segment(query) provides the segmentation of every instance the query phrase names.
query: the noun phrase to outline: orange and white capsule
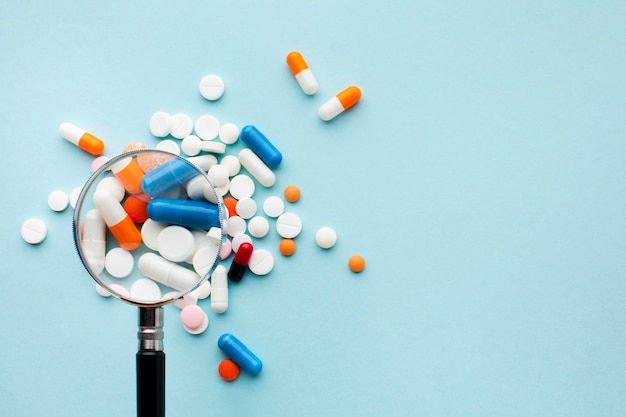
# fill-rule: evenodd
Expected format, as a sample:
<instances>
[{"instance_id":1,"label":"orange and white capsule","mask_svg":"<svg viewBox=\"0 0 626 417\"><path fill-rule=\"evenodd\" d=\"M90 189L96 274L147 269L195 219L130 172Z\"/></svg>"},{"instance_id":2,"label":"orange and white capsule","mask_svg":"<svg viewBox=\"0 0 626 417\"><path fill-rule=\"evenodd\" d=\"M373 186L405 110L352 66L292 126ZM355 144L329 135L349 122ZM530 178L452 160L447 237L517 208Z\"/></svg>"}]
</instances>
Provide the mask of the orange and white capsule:
<instances>
[{"instance_id":1,"label":"orange and white capsule","mask_svg":"<svg viewBox=\"0 0 626 417\"><path fill-rule=\"evenodd\" d=\"M141 233L116 198L106 189L102 188L95 191L93 198L93 202L109 230L116 240L122 249L129 250L133 250L140 246L142 240Z\"/></svg>"},{"instance_id":2,"label":"orange and white capsule","mask_svg":"<svg viewBox=\"0 0 626 417\"><path fill-rule=\"evenodd\" d=\"M101 154L104 150L104 142L100 139L92 134L68 122L65 122L60 125L59 130L60 135L67 140L87 152L96 156Z\"/></svg>"},{"instance_id":3,"label":"orange and white capsule","mask_svg":"<svg viewBox=\"0 0 626 417\"><path fill-rule=\"evenodd\" d=\"M141 183L144 173L142 169L135 159L131 157L127 157L120 160L111 165L111 171L129 193L134 194L142 193Z\"/></svg>"},{"instance_id":4,"label":"orange and white capsule","mask_svg":"<svg viewBox=\"0 0 626 417\"><path fill-rule=\"evenodd\" d=\"M304 93L311 95L315 94L318 89L318 83L308 65L300 53L296 51L292 51L286 56L286 61L291 71Z\"/></svg>"},{"instance_id":5,"label":"orange and white capsule","mask_svg":"<svg viewBox=\"0 0 626 417\"><path fill-rule=\"evenodd\" d=\"M359 88L355 86L350 86L322 105L319 109L319 115L322 120L329 121L355 104L361 99L361 92Z\"/></svg>"}]
</instances>

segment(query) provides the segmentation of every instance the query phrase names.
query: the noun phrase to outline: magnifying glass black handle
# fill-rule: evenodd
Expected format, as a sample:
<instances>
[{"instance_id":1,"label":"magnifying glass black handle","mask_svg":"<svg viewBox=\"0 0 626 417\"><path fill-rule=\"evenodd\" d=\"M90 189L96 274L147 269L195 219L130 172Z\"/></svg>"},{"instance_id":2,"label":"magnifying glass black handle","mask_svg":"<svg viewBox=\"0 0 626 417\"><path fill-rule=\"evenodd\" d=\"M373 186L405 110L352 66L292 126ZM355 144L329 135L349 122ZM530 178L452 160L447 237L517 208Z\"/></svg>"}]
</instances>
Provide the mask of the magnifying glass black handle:
<instances>
[{"instance_id":1,"label":"magnifying glass black handle","mask_svg":"<svg viewBox=\"0 0 626 417\"><path fill-rule=\"evenodd\" d=\"M137 383L137 417L165 417L165 353L162 351L138 351L136 357Z\"/></svg>"}]
</instances>

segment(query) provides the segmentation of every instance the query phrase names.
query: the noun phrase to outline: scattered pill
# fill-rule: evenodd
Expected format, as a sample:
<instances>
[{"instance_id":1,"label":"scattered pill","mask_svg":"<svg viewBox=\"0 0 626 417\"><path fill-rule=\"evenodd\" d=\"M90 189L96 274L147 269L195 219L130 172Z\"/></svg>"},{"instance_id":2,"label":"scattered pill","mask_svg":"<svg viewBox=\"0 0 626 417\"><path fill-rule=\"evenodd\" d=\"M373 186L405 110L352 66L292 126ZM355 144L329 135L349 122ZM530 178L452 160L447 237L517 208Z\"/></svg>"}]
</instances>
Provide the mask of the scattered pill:
<instances>
[{"instance_id":1,"label":"scattered pill","mask_svg":"<svg viewBox=\"0 0 626 417\"><path fill-rule=\"evenodd\" d=\"M218 187L228 183L229 179L229 175L228 168L222 165L217 164L211 167L208 172L208 176L210 181Z\"/></svg>"},{"instance_id":2,"label":"scattered pill","mask_svg":"<svg viewBox=\"0 0 626 417\"><path fill-rule=\"evenodd\" d=\"M230 192L233 197L238 200L251 197L255 191L255 185L253 180L248 176L244 174L240 174L231 179L230 185Z\"/></svg>"},{"instance_id":3,"label":"scattered pill","mask_svg":"<svg viewBox=\"0 0 626 417\"><path fill-rule=\"evenodd\" d=\"M230 216L227 221L227 232L229 236L233 237L239 234L245 233L246 229L246 223L244 219L238 216Z\"/></svg>"},{"instance_id":4,"label":"scattered pill","mask_svg":"<svg viewBox=\"0 0 626 417\"><path fill-rule=\"evenodd\" d=\"M157 197L183 184L200 174L194 166L181 158L173 158L143 176L141 183L141 188L144 193L152 197Z\"/></svg>"},{"instance_id":5,"label":"scattered pill","mask_svg":"<svg viewBox=\"0 0 626 417\"><path fill-rule=\"evenodd\" d=\"M171 225L163 229L159 234L157 240L158 251L164 258L174 262L180 262L185 260L193 254L196 246L194 236L187 228L175 225Z\"/></svg>"},{"instance_id":6,"label":"scattered pill","mask_svg":"<svg viewBox=\"0 0 626 417\"><path fill-rule=\"evenodd\" d=\"M151 134L156 137L162 138L168 136L170 133L171 115L165 112L155 112L151 117L149 121L149 129Z\"/></svg>"},{"instance_id":7,"label":"scattered pill","mask_svg":"<svg viewBox=\"0 0 626 417\"><path fill-rule=\"evenodd\" d=\"M270 187L275 183L276 179L275 175L265 163L250 149L245 148L240 151L238 156L240 163L259 183L265 187Z\"/></svg>"},{"instance_id":8,"label":"scattered pill","mask_svg":"<svg viewBox=\"0 0 626 417\"><path fill-rule=\"evenodd\" d=\"M181 148L184 153L189 156L196 156L201 152L214 153L218 153L220 154L225 152L226 146L224 143L214 141L204 140L200 139L198 136L190 135L185 137L181 143Z\"/></svg>"},{"instance_id":9,"label":"scattered pill","mask_svg":"<svg viewBox=\"0 0 626 417\"><path fill-rule=\"evenodd\" d=\"M125 195L125 190L123 186L118 179L113 176L109 176L104 178L100 180L96 187L96 190L105 189L111 193L114 197L116 201L121 202Z\"/></svg>"},{"instance_id":10,"label":"scattered pill","mask_svg":"<svg viewBox=\"0 0 626 417\"><path fill-rule=\"evenodd\" d=\"M263 210L266 215L272 218L276 218L283 214L284 210L284 202L279 197L275 196L270 196L265 199L263 205Z\"/></svg>"},{"instance_id":11,"label":"scattered pill","mask_svg":"<svg viewBox=\"0 0 626 417\"><path fill-rule=\"evenodd\" d=\"M215 264L215 260L217 259L218 253L220 250L220 245L216 244L204 246L195 251L192 261L193 268L200 277L204 277L208 275Z\"/></svg>"},{"instance_id":12,"label":"scattered pill","mask_svg":"<svg viewBox=\"0 0 626 417\"><path fill-rule=\"evenodd\" d=\"M211 286L210 282L206 279L195 291L197 294L197 298L201 300L205 299L209 297L211 292Z\"/></svg>"},{"instance_id":13,"label":"scattered pill","mask_svg":"<svg viewBox=\"0 0 626 417\"><path fill-rule=\"evenodd\" d=\"M208 316L200 306L193 304L195 305L189 305L183 308L180 315L181 321L185 330L192 334L196 335L202 333L207 329L209 322Z\"/></svg>"},{"instance_id":14,"label":"scattered pill","mask_svg":"<svg viewBox=\"0 0 626 417\"><path fill-rule=\"evenodd\" d=\"M253 125L246 125L241 130L240 137L247 146L270 168L275 168L279 166L282 161L282 155L278 149L270 142L268 138Z\"/></svg>"},{"instance_id":15,"label":"scattered pill","mask_svg":"<svg viewBox=\"0 0 626 417\"><path fill-rule=\"evenodd\" d=\"M70 193L69 198L69 203L72 208L75 208L79 197L81 192L82 192L83 186L78 186L73 189Z\"/></svg>"},{"instance_id":16,"label":"scattered pill","mask_svg":"<svg viewBox=\"0 0 626 417\"><path fill-rule=\"evenodd\" d=\"M248 264L253 253L253 245L247 242L243 242L239 247L234 257L228 272L227 275L230 280L234 282L238 282L241 281L245 272L248 268Z\"/></svg>"},{"instance_id":17,"label":"scattered pill","mask_svg":"<svg viewBox=\"0 0 626 417\"><path fill-rule=\"evenodd\" d=\"M156 221L191 228L207 230L213 227L220 227L220 216L219 207L212 203L206 201L184 200L164 198L155 198L150 201L147 206L147 212L149 217Z\"/></svg>"},{"instance_id":18,"label":"scattered pill","mask_svg":"<svg viewBox=\"0 0 626 417\"><path fill-rule=\"evenodd\" d=\"M200 276L193 271L166 259L154 253L144 253L139 259L137 263L139 271L147 277L173 289L179 291L186 291L195 286L200 280Z\"/></svg>"},{"instance_id":19,"label":"scattered pill","mask_svg":"<svg viewBox=\"0 0 626 417\"><path fill-rule=\"evenodd\" d=\"M91 168L91 172L93 173L99 169L99 168L110 160L110 158L106 156L99 156L92 161Z\"/></svg>"},{"instance_id":20,"label":"scattered pill","mask_svg":"<svg viewBox=\"0 0 626 417\"><path fill-rule=\"evenodd\" d=\"M284 189L284 193L283 193L286 200L287 201L291 203L295 203L296 202L300 199L301 193L300 189L297 186L293 185L289 185Z\"/></svg>"},{"instance_id":21,"label":"scattered pill","mask_svg":"<svg viewBox=\"0 0 626 417\"><path fill-rule=\"evenodd\" d=\"M106 226L97 209L90 209L85 215L83 226L81 241L82 254L83 258L94 273L99 274L103 271L105 266L106 246Z\"/></svg>"},{"instance_id":22,"label":"scattered pill","mask_svg":"<svg viewBox=\"0 0 626 417\"><path fill-rule=\"evenodd\" d=\"M181 310L190 305L196 305L198 301L198 297L197 293L193 292L189 292L182 297L180 297L174 301L174 305Z\"/></svg>"},{"instance_id":23,"label":"scattered pill","mask_svg":"<svg viewBox=\"0 0 626 417\"><path fill-rule=\"evenodd\" d=\"M314 94L318 89L318 83L308 65L300 53L296 51L292 51L286 56L286 61L291 71L303 92L308 95Z\"/></svg>"},{"instance_id":24,"label":"scattered pill","mask_svg":"<svg viewBox=\"0 0 626 417\"><path fill-rule=\"evenodd\" d=\"M173 137L178 139L182 139L187 136L191 135L193 131L194 124L192 119L188 115L181 113L172 115L170 122L170 133Z\"/></svg>"},{"instance_id":25,"label":"scattered pill","mask_svg":"<svg viewBox=\"0 0 626 417\"><path fill-rule=\"evenodd\" d=\"M130 275L134 267L134 259L132 253L116 246L107 252L105 258L105 267L107 272L112 276L116 278L124 278Z\"/></svg>"},{"instance_id":26,"label":"scattered pill","mask_svg":"<svg viewBox=\"0 0 626 417\"><path fill-rule=\"evenodd\" d=\"M213 155L202 155L196 156L186 158L188 162L192 163L195 166L202 171L206 173L212 166L217 164L217 158Z\"/></svg>"},{"instance_id":27,"label":"scattered pill","mask_svg":"<svg viewBox=\"0 0 626 417\"><path fill-rule=\"evenodd\" d=\"M42 242L46 238L47 234L47 227L43 220L36 218L30 218L25 221L22 225L21 230L21 235L24 240L28 243L33 244L38 244Z\"/></svg>"},{"instance_id":28,"label":"scattered pill","mask_svg":"<svg viewBox=\"0 0 626 417\"><path fill-rule=\"evenodd\" d=\"M55 190L50 193L47 200L49 208L54 211L58 212L62 212L67 208L69 201L69 196L63 191L59 190Z\"/></svg>"},{"instance_id":29,"label":"scattered pill","mask_svg":"<svg viewBox=\"0 0 626 417\"><path fill-rule=\"evenodd\" d=\"M359 88L355 86L351 86L342 91L322 105L319 109L319 115L322 120L327 121L331 120L335 117L351 107L359 101L361 97L361 92Z\"/></svg>"},{"instance_id":30,"label":"scattered pill","mask_svg":"<svg viewBox=\"0 0 626 417\"><path fill-rule=\"evenodd\" d=\"M276 229L279 235L284 238L294 238L299 235L302 229L302 223L300 218L294 213L286 212L279 216L276 223Z\"/></svg>"},{"instance_id":31,"label":"scattered pill","mask_svg":"<svg viewBox=\"0 0 626 417\"><path fill-rule=\"evenodd\" d=\"M217 265L214 270L211 276L211 291L210 304L213 311L217 313L224 313L228 308L229 301L228 296L228 284L227 271L225 267L221 265Z\"/></svg>"},{"instance_id":32,"label":"scattered pill","mask_svg":"<svg viewBox=\"0 0 626 417\"><path fill-rule=\"evenodd\" d=\"M95 287L97 294L101 296L106 298L111 296L111 294L106 288L101 285L97 283L96 282Z\"/></svg>"},{"instance_id":33,"label":"scattered pill","mask_svg":"<svg viewBox=\"0 0 626 417\"><path fill-rule=\"evenodd\" d=\"M348 265L350 270L356 273L362 272L365 267L366 263L364 257L360 255L356 254L356 255L351 256L348 261Z\"/></svg>"},{"instance_id":34,"label":"scattered pill","mask_svg":"<svg viewBox=\"0 0 626 417\"><path fill-rule=\"evenodd\" d=\"M70 123L66 122L60 125L59 130L60 135L67 140L90 154L97 156L101 154L104 150L104 142L100 139L92 134L81 129Z\"/></svg>"},{"instance_id":35,"label":"scattered pill","mask_svg":"<svg viewBox=\"0 0 626 417\"><path fill-rule=\"evenodd\" d=\"M279 243L279 250L281 254L285 256L289 256L293 255L294 252L295 254L296 247L296 243L291 239L282 239Z\"/></svg>"},{"instance_id":36,"label":"scattered pill","mask_svg":"<svg viewBox=\"0 0 626 417\"><path fill-rule=\"evenodd\" d=\"M222 245L220 253L220 257L222 261L228 258L232 252L232 244L230 240L226 239Z\"/></svg>"},{"instance_id":37,"label":"scattered pill","mask_svg":"<svg viewBox=\"0 0 626 417\"><path fill-rule=\"evenodd\" d=\"M220 124L217 118L211 115L204 115L199 117L196 121L194 125L194 131L196 135L200 138L204 140L210 141L218 137L219 132L220 128Z\"/></svg>"},{"instance_id":38,"label":"scattered pill","mask_svg":"<svg viewBox=\"0 0 626 417\"><path fill-rule=\"evenodd\" d=\"M218 76L213 74L209 74L202 78L199 85L199 90L201 95L206 99L212 101L218 100L222 96L224 92L224 84L223 80Z\"/></svg>"},{"instance_id":39,"label":"scattered pill","mask_svg":"<svg viewBox=\"0 0 626 417\"><path fill-rule=\"evenodd\" d=\"M167 225L163 223L157 222L149 218L142 224L141 230L141 234L143 242L148 248L154 250L158 250L158 246L157 242L159 234Z\"/></svg>"},{"instance_id":40,"label":"scattered pill","mask_svg":"<svg viewBox=\"0 0 626 417\"><path fill-rule=\"evenodd\" d=\"M337 235L334 229L327 227L321 227L316 233L315 238L316 242L320 247L324 249L328 249L334 246L337 240Z\"/></svg>"},{"instance_id":41,"label":"scattered pill","mask_svg":"<svg viewBox=\"0 0 626 417\"><path fill-rule=\"evenodd\" d=\"M264 249L259 249L254 251L249 261L248 266L251 272L257 275L261 276L266 275L271 272L274 266L274 258L272 254L268 251Z\"/></svg>"},{"instance_id":42,"label":"scattered pill","mask_svg":"<svg viewBox=\"0 0 626 417\"><path fill-rule=\"evenodd\" d=\"M261 238L267 235L270 227L267 219L260 216L256 216L249 220L248 225L248 230L251 235L256 238Z\"/></svg>"},{"instance_id":43,"label":"scattered pill","mask_svg":"<svg viewBox=\"0 0 626 417\"><path fill-rule=\"evenodd\" d=\"M241 217L246 220L252 218L256 213L257 209L257 205L256 201L249 197L245 197L236 202L236 213Z\"/></svg>"},{"instance_id":44,"label":"scattered pill","mask_svg":"<svg viewBox=\"0 0 626 417\"><path fill-rule=\"evenodd\" d=\"M130 157L126 157L115 162L110 165L110 170L126 190L131 194L137 194L142 192L141 182L145 172L140 167L135 158Z\"/></svg>"},{"instance_id":45,"label":"scattered pill","mask_svg":"<svg viewBox=\"0 0 626 417\"><path fill-rule=\"evenodd\" d=\"M242 233L233 237L231 243L232 248L233 252L237 253L239 248L240 247L242 243L248 243L252 244L252 240L250 236L244 233Z\"/></svg>"},{"instance_id":46,"label":"scattered pill","mask_svg":"<svg viewBox=\"0 0 626 417\"><path fill-rule=\"evenodd\" d=\"M218 368L218 373L223 380L228 381L232 381L236 379L239 375L240 371L240 367L235 362L230 359L226 358L219 363Z\"/></svg>"},{"instance_id":47,"label":"scattered pill","mask_svg":"<svg viewBox=\"0 0 626 417\"><path fill-rule=\"evenodd\" d=\"M109 230L117 241L121 248L128 250L133 250L140 246L142 241L140 232L123 208L113 195L106 189L97 189L93 195L93 202L107 225Z\"/></svg>"},{"instance_id":48,"label":"scattered pill","mask_svg":"<svg viewBox=\"0 0 626 417\"><path fill-rule=\"evenodd\" d=\"M124 209L128 214L132 221L139 224L144 223L148 219L147 210L147 205L150 199L147 195L143 194L136 194L128 197L125 201L123 205Z\"/></svg>"},{"instance_id":49,"label":"scattered pill","mask_svg":"<svg viewBox=\"0 0 626 417\"><path fill-rule=\"evenodd\" d=\"M221 335L218 341L218 347L225 353L227 357L239 365L240 368L252 375L258 375L262 369L262 362L249 348L233 335L229 333L226 333Z\"/></svg>"},{"instance_id":50,"label":"scattered pill","mask_svg":"<svg viewBox=\"0 0 626 417\"><path fill-rule=\"evenodd\" d=\"M175 155L180 155L180 148L177 142L173 141L175 140L165 139L167 140L162 140L157 144L155 148L158 150L164 151Z\"/></svg>"},{"instance_id":51,"label":"scattered pill","mask_svg":"<svg viewBox=\"0 0 626 417\"><path fill-rule=\"evenodd\" d=\"M239 128L235 124L231 123L225 123L220 127L218 135L222 142L228 145L236 143L239 138Z\"/></svg>"},{"instance_id":52,"label":"scattered pill","mask_svg":"<svg viewBox=\"0 0 626 417\"><path fill-rule=\"evenodd\" d=\"M157 283L147 278L139 278L131 284L130 293L130 297L136 300L150 303L151 302L155 302L161 299L162 295L161 291Z\"/></svg>"},{"instance_id":53,"label":"scattered pill","mask_svg":"<svg viewBox=\"0 0 626 417\"><path fill-rule=\"evenodd\" d=\"M130 297L130 294L128 290L123 286L119 284L111 284L107 286L107 288L112 295L115 295L119 297Z\"/></svg>"}]
</instances>

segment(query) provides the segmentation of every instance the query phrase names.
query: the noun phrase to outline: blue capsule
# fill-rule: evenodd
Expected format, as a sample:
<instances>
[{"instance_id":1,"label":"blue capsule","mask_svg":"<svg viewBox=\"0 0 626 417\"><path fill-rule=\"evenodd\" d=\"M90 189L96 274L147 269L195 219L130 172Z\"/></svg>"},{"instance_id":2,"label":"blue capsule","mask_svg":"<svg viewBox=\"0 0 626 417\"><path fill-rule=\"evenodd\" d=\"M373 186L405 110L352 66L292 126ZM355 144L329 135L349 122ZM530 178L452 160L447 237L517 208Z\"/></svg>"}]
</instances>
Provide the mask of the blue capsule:
<instances>
[{"instance_id":1,"label":"blue capsule","mask_svg":"<svg viewBox=\"0 0 626 417\"><path fill-rule=\"evenodd\" d=\"M240 137L243 141L265 164L271 168L275 168L279 166L282 161L282 155L274 145L253 125L245 125L240 132Z\"/></svg>"},{"instance_id":2,"label":"blue capsule","mask_svg":"<svg viewBox=\"0 0 626 417\"><path fill-rule=\"evenodd\" d=\"M240 366L244 370L252 375L258 375L262 369L262 361L255 355L240 341L236 337L229 333L224 333L218 340L218 346L229 358Z\"/></svg>"},{"instance_id":3,"label":"blue capsule","mask_svg":"<svg viewBox=\"0 0 626 417\"><path fill-rule=\"evenodd\" d=\"M161 198L157 198L150 201L147 206L147 214L153 220L159 222L178 225L186 227L208 230L212 227L220 227L220 216L219 207L212 203L204 201L184 200Z\"/></svg>"},{"instance_id":4,"label":"blue capsule","mask_svg":"<svg viewBox=\"0 0 626 417\"><path fill-rule=\"evenodd\" d=\"M159 166L153 170L145 174L141 182L141 187L144 193L152 197L156 197L186 182L199 174L198 170L190 163L180 158L174 158Z\"/></svg>"}]
</instances>

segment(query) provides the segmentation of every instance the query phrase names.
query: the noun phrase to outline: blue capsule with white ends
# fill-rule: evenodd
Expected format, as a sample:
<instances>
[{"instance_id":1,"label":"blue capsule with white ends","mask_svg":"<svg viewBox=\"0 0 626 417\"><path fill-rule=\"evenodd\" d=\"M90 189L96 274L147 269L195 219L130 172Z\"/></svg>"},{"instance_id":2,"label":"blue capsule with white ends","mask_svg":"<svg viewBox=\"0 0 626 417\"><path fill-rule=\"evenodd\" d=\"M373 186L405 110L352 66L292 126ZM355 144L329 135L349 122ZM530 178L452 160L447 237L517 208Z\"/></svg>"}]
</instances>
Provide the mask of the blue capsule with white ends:
<instances>
[{"instance_id":1,"label":"blue capsule with white ends","mask_svg":"<svg viewBox=\"0 0 626 417\"><path fill-rule=\"evenodd\" d=\"M275 168L279 166L282 161L282 153L268 140L266 136L262 133L253 125L245 125L240 132L240 138L265 164L271 168Z\"/></svg>"},{"instance_id":2,"label":"blue capsule with white ends","mask_svg":"<svg viewBox=\"0 0 626 417\"><path fill-rule=\"evenodd\" d=\"M180 158L176 157L167 161L143 176L141 183L141 187L144 193L152 197L157 197L173 189L178 186L183 185L189 180L199 174L199 170L192 164Z\"/></svg>"},{"instance_id":3,"label":"blue capsule with white ends","mask_svg":"<svg viewBox=\"0 0 626 417\"><path fill-rule=\"evenodd\" d=\"M262 369L262 361L253 353L238 339L233 335L229 333L224 333L218 340L218 346L229 358L240 366L240 368L252 375L258 375Z\"/></svg>"}]
</instances>

